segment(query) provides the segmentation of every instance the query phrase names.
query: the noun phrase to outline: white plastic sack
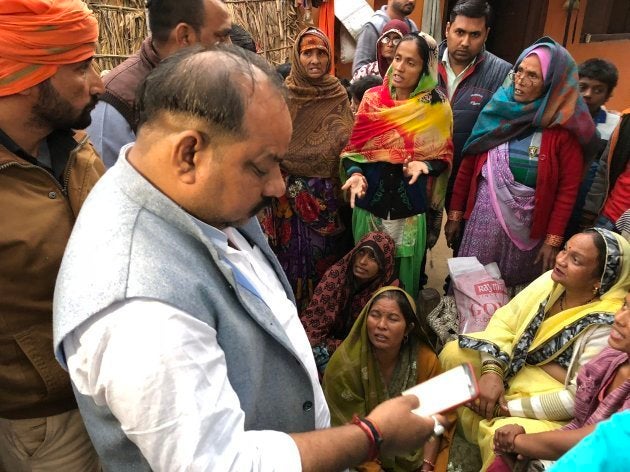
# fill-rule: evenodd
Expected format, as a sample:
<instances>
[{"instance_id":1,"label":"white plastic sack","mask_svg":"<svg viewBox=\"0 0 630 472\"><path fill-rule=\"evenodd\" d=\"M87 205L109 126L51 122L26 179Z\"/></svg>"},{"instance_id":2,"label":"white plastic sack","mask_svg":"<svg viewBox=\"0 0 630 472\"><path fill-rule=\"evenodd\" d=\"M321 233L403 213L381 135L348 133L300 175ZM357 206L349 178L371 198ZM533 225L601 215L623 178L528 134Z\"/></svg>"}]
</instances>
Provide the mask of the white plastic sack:
<instances>
[{"instance_id":1,"label":"white plastic sack","mask_svg":"<svg viewBox=\"0 0 630 472\"><path fill-rule=\"evenodd\" d=\"M509 298L504 281L500 277L500 272L495 262L484 267L480 264L476 257L461 257L448 259L449 273L452 281L455 300L459 317L459 333L462 334L484 330L496 310L508 302Z\"/></svg>"}]
</instances>

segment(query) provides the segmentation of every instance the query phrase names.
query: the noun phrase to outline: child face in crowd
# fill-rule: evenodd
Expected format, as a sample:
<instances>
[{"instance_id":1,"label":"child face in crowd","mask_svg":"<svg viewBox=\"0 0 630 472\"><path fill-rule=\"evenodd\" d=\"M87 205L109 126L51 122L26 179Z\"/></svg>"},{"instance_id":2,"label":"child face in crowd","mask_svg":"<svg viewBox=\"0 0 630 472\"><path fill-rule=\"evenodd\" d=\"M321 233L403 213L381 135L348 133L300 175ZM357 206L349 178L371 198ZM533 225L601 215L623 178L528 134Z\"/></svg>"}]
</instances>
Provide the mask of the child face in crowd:
<instances>
[{"instance_id":1,"label":"child face in crowd","mask_svg":"<svg viewBox=\"0 0 630 472\"><path fill-rule=\"evenodd\" d=\"M579 78L579 90L592 115L600 109L608 99L610 94L607 84L596 79L585 77Z\"/></svg>"}]
</instances>

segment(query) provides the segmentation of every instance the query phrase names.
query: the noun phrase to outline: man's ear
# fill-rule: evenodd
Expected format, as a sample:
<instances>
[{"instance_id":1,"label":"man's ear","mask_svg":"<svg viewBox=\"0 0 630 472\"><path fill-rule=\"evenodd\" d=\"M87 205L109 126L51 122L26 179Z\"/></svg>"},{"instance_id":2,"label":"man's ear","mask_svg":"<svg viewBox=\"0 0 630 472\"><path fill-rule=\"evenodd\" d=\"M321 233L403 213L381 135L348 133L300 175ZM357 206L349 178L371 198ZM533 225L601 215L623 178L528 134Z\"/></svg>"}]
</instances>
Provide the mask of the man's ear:
<instances>
[{"instance_id":1,"label":"man's ear","mask_svg":"<svg viewBox=\"0 0 630 472\"><path fill-rule=\"evenodd\" d=\"M197 33L194 28L190 25L182 22L177 24L171 32L171 37L174 41L178 48L182 48L190 46L198 42Z\"/></svg>"},{"instance_id":2,"label":"man's ear","mask_svg":"<svg viewBox=\"0 0 630 472\"><path fill-rule=\"evenodd\" d=\"M172 163L178 175L180 182L188 184L194 184L197 178L198 167L202 158L200 151L208 147L208 144L201 133L196 130L185 130L174 137L175 142L172 149Z\"/></svg>"},{"instance_id":3,"label":"man's ear","mask_svg":"<svg viewBox=\"0 0 630 472\"><path fill-rule=\"evenodd\" d=\"M447 21L445 29L445 34L448 34L451 25L449 21L448 23Z\"/></svg>"}]
</instances>

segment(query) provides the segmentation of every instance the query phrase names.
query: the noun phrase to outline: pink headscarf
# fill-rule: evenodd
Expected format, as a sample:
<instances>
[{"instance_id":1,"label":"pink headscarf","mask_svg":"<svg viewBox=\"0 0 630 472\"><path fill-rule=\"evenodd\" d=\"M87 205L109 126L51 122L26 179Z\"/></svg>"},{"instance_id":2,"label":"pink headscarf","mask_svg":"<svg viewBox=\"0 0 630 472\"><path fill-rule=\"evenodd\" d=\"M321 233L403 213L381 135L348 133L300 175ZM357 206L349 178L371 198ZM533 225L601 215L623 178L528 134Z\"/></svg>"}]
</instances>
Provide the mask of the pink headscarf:
<instances>
[{"instance_id":1,"label":"pink headscarf","mask_svg":"<svg viewBox=\"0 0 630 472\"><path fill-rule=\"evenodd\" d=\"M551 52L549 48L545 46L539 46L530 52L526 57L529 57L535 54L538 58L541 66L542 75L544 80L546 79L551 59Z\"/></svg>"}]
</instances>

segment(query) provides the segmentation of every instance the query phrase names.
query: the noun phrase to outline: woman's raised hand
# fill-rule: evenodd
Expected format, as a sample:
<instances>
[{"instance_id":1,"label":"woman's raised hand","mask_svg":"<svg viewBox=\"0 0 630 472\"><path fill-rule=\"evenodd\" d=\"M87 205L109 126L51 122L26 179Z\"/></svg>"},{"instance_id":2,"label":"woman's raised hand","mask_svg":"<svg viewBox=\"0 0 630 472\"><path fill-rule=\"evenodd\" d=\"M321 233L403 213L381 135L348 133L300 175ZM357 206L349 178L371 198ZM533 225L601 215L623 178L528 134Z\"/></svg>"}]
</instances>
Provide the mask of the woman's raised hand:
<instances>
[{"instance_id":1,"label":"woman's raised hand","mask_svg":"<svg viewBox=\"0 0 630 472\"><path fill-rule=\"evenodd\" d=\"M495 407L499 404L502 412L507 412L507 405L503 396L504 390L503 379L498 375L492 372L487 372L480 377L479 382L479 398L469 405L471 409L481 416L490 419L494 417Z\"/></svg>"},{"instance_id":2,"label":"woman's raised hand","mask_svg":"<svg viewBox=\"0 0 630 472\"><path fill-rule=\"evenodd\" d=\"M342 192L343 191L349 190L349 195L350 207L353 208L355 207L355 199L364 197L367 190L367 182L364 176L359 173L354 173L349 177L345 183L341 188Z\"/></svg>"},{"instance_id":3,"label":"woman's raised hand","mask_svg":"<svg viewBox=\"0 0 630 472\"><path fill-rule=\"evenodd\" d=\"M429 174L429 169L427 164L421 161L406 161L403 164L403 174L407 177L411 177L409 184L410 185L414 184L418 179L421 174Z\"/></svg>"}]
</instances>

